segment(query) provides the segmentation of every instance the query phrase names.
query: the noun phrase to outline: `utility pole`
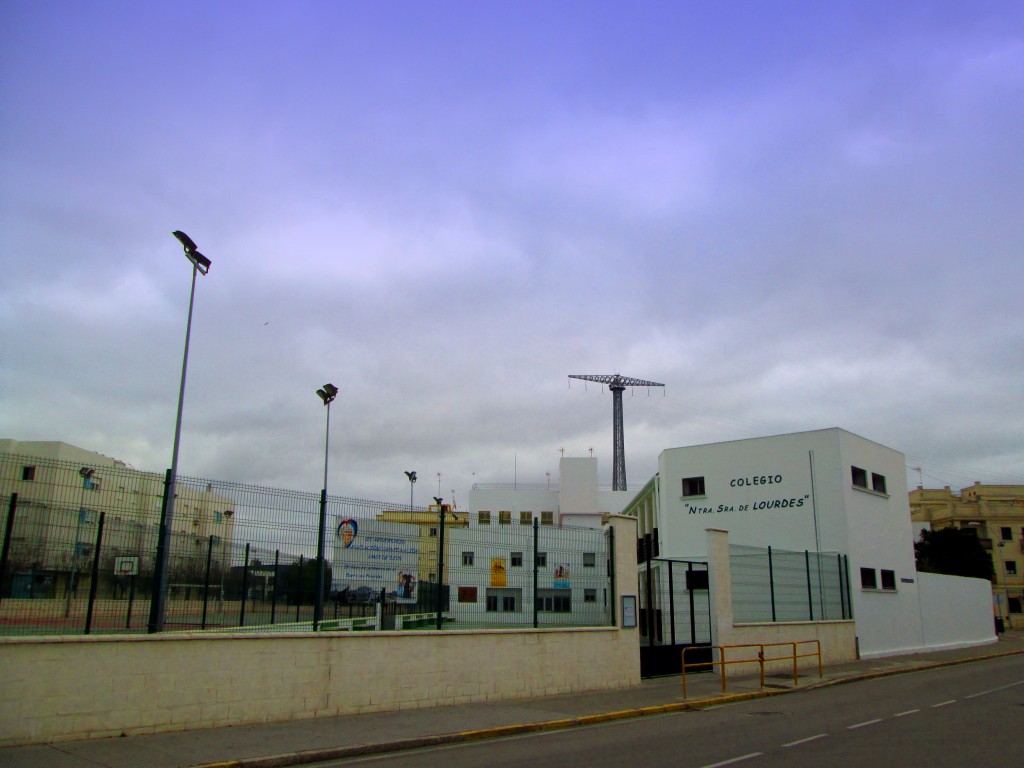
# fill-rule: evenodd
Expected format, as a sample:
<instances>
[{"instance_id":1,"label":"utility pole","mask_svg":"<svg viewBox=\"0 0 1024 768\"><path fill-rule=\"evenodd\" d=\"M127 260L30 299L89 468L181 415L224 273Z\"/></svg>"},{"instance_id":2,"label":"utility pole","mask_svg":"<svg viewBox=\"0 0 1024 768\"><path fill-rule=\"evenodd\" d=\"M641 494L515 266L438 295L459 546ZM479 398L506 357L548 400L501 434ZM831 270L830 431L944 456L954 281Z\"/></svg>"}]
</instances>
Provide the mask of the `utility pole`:
<instances>
[{"instance_id":1,"label":"utility pole","mask_svg":"<svg viewBox=\"0 0 1024 768\"><path fill-rule=\"evenodd\" d=\"M663 387L665 384L615 375L569 375L569 378L595 382L607 385L613 396L613 491L627 490L625 468L622 393L626 387L640 386L651 387Z\"/></svg>"}]
</instances>

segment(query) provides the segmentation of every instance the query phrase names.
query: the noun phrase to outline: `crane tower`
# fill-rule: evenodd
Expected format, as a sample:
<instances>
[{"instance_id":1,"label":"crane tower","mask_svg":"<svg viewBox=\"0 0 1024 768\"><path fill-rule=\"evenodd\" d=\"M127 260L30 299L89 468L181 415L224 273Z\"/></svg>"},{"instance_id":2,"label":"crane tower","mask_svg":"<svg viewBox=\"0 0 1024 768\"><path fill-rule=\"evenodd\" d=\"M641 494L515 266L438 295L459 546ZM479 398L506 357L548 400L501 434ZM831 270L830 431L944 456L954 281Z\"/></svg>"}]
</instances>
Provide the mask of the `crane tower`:
<instances>
[{"instance_id":1,"label":"crane tower","mask_svg":"<svg viewBox=\"0 0 1024 768\"><path fill-rule=\"evenodd\" d=\"M625 465L622 393L626 387L639 386L652 387L663 387L665 384L615 375L569 375L569 378L595 382L607 385L613 396L613 491L627 491Z\"/></svg>"}]
</instances>

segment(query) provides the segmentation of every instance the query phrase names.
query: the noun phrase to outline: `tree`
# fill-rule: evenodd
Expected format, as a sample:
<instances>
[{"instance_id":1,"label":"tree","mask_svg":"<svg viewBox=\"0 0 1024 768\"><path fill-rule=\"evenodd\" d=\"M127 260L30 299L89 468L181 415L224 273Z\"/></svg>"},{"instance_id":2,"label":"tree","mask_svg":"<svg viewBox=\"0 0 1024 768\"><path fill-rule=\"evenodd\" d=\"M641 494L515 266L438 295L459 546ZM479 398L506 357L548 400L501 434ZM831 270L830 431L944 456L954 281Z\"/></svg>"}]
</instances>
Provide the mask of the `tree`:
<instances>
[{"instance_id":1,"label":"tree","mask_svg":"<svg viewBox=\"0 0 1024 768\"><path fill-rule=\"evenodd\" d=\"M950 527L934 531L923 530L919 539L915 544L915 555L918 571L986 579L991 582L994 577L994 569L992 560L974 531Z\"/></svg>"}]
</instances>

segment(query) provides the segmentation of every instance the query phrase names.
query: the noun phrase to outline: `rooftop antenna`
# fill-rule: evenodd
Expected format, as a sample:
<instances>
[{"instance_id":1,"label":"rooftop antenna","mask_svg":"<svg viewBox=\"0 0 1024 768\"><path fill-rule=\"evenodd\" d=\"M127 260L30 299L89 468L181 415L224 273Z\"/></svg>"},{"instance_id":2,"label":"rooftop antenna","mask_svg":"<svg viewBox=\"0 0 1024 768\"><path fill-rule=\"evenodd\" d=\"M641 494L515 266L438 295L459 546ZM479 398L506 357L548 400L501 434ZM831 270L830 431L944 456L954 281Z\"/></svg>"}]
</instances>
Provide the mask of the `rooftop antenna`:
<instances>
[{"instance_id":1,"label":"rooftop antenna","mask_svg":"<svg viewBox=\"0 0 1024 768\"><path fill-rule=\"evenodd\" d=\"M649 387L663 387L663 384L650 381L631 378L615 375L569 375L569 378L606 384L613 395L613 491L627 491L626 482L623 428L622 393L626 387L644 386Z\"/></svg>"}]
</instances>

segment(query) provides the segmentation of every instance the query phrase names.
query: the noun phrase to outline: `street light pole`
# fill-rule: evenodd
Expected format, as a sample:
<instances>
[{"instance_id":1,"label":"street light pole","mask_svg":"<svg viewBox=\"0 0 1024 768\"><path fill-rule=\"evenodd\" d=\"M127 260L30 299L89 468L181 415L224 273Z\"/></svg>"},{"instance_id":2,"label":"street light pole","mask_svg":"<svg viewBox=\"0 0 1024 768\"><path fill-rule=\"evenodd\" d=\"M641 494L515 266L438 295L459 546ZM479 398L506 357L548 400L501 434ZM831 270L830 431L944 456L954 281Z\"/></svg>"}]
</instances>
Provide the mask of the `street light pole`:
<instances>
[{"instance_id":1,"label":"street light pole","mask_svg":"<svg viewBox=\"0 0 1024 768\"><path fill-rule=\"evenodd\" d=\"M166 475L161 515L148 631L154 633L163 630L171 529L175 505L177 469L190 337L197 274L207 275L212 262L197 250L196 244L183 232L174 230L173 234L183 246L186 257L193 265L190 297L173 445L171 466Z\"/></svg>"},{"instance_id":2,"label":"street light pole","mask_svg":"<svg viewBox=\"0 0 1024 768\"><path fill-rule=\"evenodd\" d=\"M409 480L410 484L410 522L413 522L412 517L414 509L413 500L413 487L417 480L417 475L416 471L405 471L405 474Z\"/></svg>"},{"instance_id":3,"label":"street light pole","mask_svg":"<svg viewBox=\"0 0 1024 768\"><path fill-rule=\"evenodd\" d=\"M317 631L323 618L325 567L325 538L329 445L330 415L330 405L337 395L339 389L329 382L315 392L323 402L327 409L325 444L324 477L320 500L317 553L318 564L317 569L317 600L314 606L313 631Z\"/></svg>"}]
</instances>

